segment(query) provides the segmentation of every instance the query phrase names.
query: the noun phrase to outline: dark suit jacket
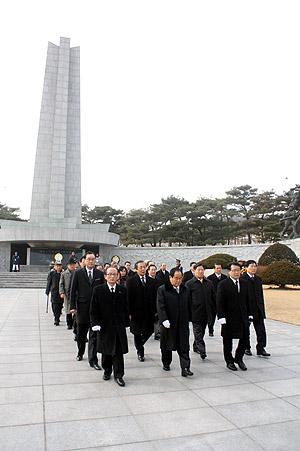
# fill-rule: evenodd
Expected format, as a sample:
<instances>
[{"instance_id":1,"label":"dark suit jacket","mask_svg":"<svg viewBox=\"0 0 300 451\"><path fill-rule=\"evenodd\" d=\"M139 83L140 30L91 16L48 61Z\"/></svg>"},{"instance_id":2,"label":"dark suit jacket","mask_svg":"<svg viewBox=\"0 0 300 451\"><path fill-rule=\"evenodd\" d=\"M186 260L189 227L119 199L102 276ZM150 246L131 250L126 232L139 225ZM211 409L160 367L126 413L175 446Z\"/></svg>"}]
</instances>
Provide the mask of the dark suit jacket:
<instances>
[{"instance_id":1,"label":"dark suit jacket","mask_svg":"<svg viewBox=\"0 0 300 451\"><path fill-rule=\"evenodd\" d=\"M190 297L192 317L192 322L206 322L210 323L213 315L216 309L216 298L215 293L212 282L204 277L202 284L196 277L192 276L194 277L186 282L185 286L190 289Z\"/></svg>"},{"instance_id":2,"label":"dark suit jacket","mask_svg":"<svg viewBox=\"0 0 300 451\"><path fill-rule=\"evenodd\" d=\"M140 334L144 332L151 332L154 328L153 324L155 320L156 306L156 298L155 281L146 274L146 286L144 287L139 277L136 273L133 277L128 278L126 285L129 314L131 317L131 332L134 334Z\"/></svg>"},{"instance_id":3,"label":"dark suit jacket","mask_svg":"<svg viewBox=\"0 0 300 451\"><path fill-rule=\"evenodd\" d=\"M98 335L98 352L110 355L116 355L118 349L116 345L118 336L120 341L122 354L126 354L128 351L126 328L130 325L127 304L126 288L116 284L116 291L113 295L109 289L107 283L101 285L94 288L91 303L90 309L91 327L97 325L102 326Z\"/></svg>"},{"instance_id":4,"label":"dark suit jacket","mask_svg":"<svg viewBox=\"0 0 300 451\"><path fill-rule=\"evenodd\" d=\"M158 271L157 271L156 275L159 280L160 284L161 285L162 285L166 282L169 281L169 273L166 269L164 274L161 269Z\"/></svg>"},{"instance_id":5,"label":"dark suit jacket","mask_svg":"<svg viewBox=\"0 0 300 451\"><path fill-rule=\"evenodd\" d=\"M128 277L131 277L135 275L135 272L134 271L130 269L128 273Z\"/></svg>"},{"instance_id":6,"label":"dark suit jacket","mask_svg":"<svg viewBox=\"0 0 300 451\"><path fill-rule=\"evenodd\" d=\"M262 281L260 277L255 275L253 281L246 271L240 278L248 282L249 293L251 305L253 320L256 321L262 318L266 318L265 312L264 299L262 284Z\"/></svg>"},{"instance_id":7,"label":"dark suit jacket","mask_svg":"<svg viewBox=\"0 0 300 451\"><path fill-rule=\"evenodd\" d=\"M50 291L51 293L51 302L55 304L63 304L63 300L64 299L60 298L59 291L59 286L60 276L62 272L58 274L56 270L51 270L48 275L47 282L46 291L46 295L49 295Z\"/></svg>"},{"instance_id":8,"label":"dark suit jacket","mask_svg":"<svg viewBox=\"0 0 300 451\"><path fill-rule=\"evenodd\" d=\"M226 324L222 325L221 336L229 338L245 338L248 332L249 321L249 317L251 314L251 308L247 282L240 278L239 280L240 284L240 293L238 293L237 289L230 277L220 282L218 286L217 299L217 312L218 318L226 318Z\"/></svg>"},{"instance_id":9,"label":"dark suit jacket","mask_svg":"<svg viewBox=\"0 0 300 451\"><path fill-rule=\"evenodd\" d=\"M193 272L190 270L188 271L186 271L183 275L182 283L184 284L188 281L192 279L194 276Z\"/></svg>"},{"instance_id":10,"label":"dark suit jacket","mask_svg":"<svg viewBox=\"0 0 300 451\"><path fill-rule=\"evenodd\" d=\"M214 273L210 275L206 278L209 279L213 284L213 288L214 286L215 293L217 293L218 286L221 281L227 279L227 278L228 277L223 274L221 274L221 279L219 280L215 273Z\"/></svg>"},{"instance_id":11,"label":"dark suit jacket","mask_svg":"<svg viewBox=\"0 0 300 451\"><path fill-rule=\"evenodd\" d=\"M101 285L105 281L104 277L103 272L94 268L93 273L93 277L92 284L90 284L86 268L82 268L74 271L74 275L72 279L71 292L71 301L70 310L77 310L76 318L78 324L84 324L90 323L90 304L93 290L96 286Z\"/></svg>"}]
</instances>

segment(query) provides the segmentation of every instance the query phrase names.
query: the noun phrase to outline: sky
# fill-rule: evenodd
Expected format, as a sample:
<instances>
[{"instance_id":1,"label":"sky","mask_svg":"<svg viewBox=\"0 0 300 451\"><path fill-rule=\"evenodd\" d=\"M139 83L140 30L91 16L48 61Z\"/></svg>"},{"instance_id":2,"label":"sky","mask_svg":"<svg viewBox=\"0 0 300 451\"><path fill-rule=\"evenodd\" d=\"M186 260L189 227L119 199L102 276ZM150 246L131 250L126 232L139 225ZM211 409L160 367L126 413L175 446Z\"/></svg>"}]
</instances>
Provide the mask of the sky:
<instances>
[{"instance_id":1,"label":"sky","mask_svg":"<svg viewBox=\"0 0 300 451\"><path fill-rule=\"evenodd\" d=\"M71 47L81 46L81 129L82 201L91 207L108 205L126 211L135 208L145 208L171 195L182 197L192 202L201 197L223 197L232 187L248 184L260 191L274 190L280 194L299 183L300 111L300 2L269 0L236 1L166 0L90 0L85 2L76 0L26 1L17 0L1 6L0 127L1 161L0 202L12 207L20 207L22 219L29 218L35 156L48 41L58 45L61 36L71 38Z\"/></svg>"}]
</instances>

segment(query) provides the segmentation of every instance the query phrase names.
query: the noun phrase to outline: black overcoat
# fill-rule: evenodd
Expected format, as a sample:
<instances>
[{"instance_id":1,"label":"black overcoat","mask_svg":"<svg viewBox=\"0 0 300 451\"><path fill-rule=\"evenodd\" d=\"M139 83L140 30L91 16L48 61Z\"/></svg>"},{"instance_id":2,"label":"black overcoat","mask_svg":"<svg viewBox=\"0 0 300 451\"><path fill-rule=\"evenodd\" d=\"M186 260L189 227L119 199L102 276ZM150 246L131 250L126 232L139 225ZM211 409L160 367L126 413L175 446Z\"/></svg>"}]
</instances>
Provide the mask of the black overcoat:
<instances>
[{"instance_id":1,"label":"black overcoat","mask_svg":"<svg viewBox=\"0 0 300 451\"><path fill-rule=\"evenodd\" d=\"M248 283L249 294L251 305L253 320L256 321L262 318L266 318L265 312L264 297L263 292L262 281L259 276L255 275L253 280L248 274L249 273L245 273L240 277Z\"/></svg>"},{"instance_id":2,"label":"black overcoat","mask_svg":"<svg viewBox=\"0 0 300 451\"><path fill-rule=\"evenodd\" d=\"M116 284L116 291L113 295L109 289L107 283L96 287L93 292L90 309L91 327L97 325L101 326L97 343L98 347L97 351L102 354L115 355L117 347L116 349L117 336L118 336L121 344L122 354L126 354L128 351L128 347L126 329L130 324L129 319L127 303L126 288Z\"/></svg>"},{"instance_id":3,"label":"black overcoat","mask_svg":"<svg viewBox=\"0 0 300 451\"><path fill-rule=\"evenodd\" d=\"M217 293L218 286L221 281L227 279L227 276L221 273L221 276L220 281L218 278L215 273L214 273L210 275L206 278L209 279L213 284L213 288L214 286L215 293Z\"/></svg>"},{"instance_id":4,"label":"black overcoat","mask_svg":"<svg viewBox=\"0 0 300 451\"><path fill-rule=\"evenodd\" d=\"M177 349L178 340L179 340L180 346L182 352L189 352L189 322L191 319L191 315L189 298L190 294L188 288L181 284L179 295L168 280L166 283L158 288L157 297L157 310L160 324L161 324L160 328L161 333L160 338L160 349L172 351ZM170 324L170 328L168 329L161 325L164 320L169 320Z\"/></svg>"},{"instance_id":5,"label":"black overcoat","mask_svg":"<svg viewBox=\"0 0 300 451\"><path fill-rule=\"evenodd\" d=\"M45 291L47 296L51 291L51 302L54 304L63 304L63 300L64 299L60 298L59 291L59 286L60 276L63 272L58 273L56 270L52 270L48 273L46 291Z\"/></svg>"},{"instance_id":6,"label":"black overcoat","mask_svg":"<svg viewBox=\"0 0 300 451\"><path fill-rule=\"evenodd\" d=\"M192 322L206 322L210 323L212 320L213 314L216 310L216 297L212 282L204 277L202 284L194 275L193 278L187 281L185 285L189 288L190 292L191 311L192 317Z\"/></svg>"},{"instance_id":7,"label":"black overcoat","mask_svg":"<svg viewBox=\"0 0 300 451\"><path fill-rule=\"evenodd\" d=\"M194 277L194 273L190 270L188 271L186 271L183 275L182 283L185 284Z\"/></svg>"},{"instance_id":8,"label":"black overcoat","mask_svg":"<svg viewBox=\"0 0 300 451\"><path fill-rule=\"evenodd\" d=\"M140 334L144 332L150 332L154 330L153 324L155 320L156 308L156 300L155 281L146 274L146 284L144 287L139 277L136 273L134 276L128 278L126 285L129 314L131 317L130 325L132 334Z\"/></svg>"},{"instance_id":9,"label":"black overcoat","mask_svg":"<svg viewBox=\"0 0 300 451\"><path fill-rule=\"evenodd\" d=\"M86 324L90 323L90 304L93 290L96 286L100 285L105 282L103 272L94 268L93 273L93 277L92 284L90 284L86 268L82 268L74 271L74 275L71 282L71 299L70 310L77 310L76 318L78 324Z\"/></svg>"},{"instance_id":10,"label":"black overcoat","mask_svg":"<svg viewBox=\"0 0 300 451\"><path fill-rule=\"evenodd\" d=\"M166 282L169 281L169 273L166 269L164 273L161 269L158 272L157 270L156 277L158 278L160 285L162 285Z\"/></svg>"},{"instance_id":11,"label":"black overcoat","mask_svg":"<svg viewBox=\"0 0 300 451\"><path fill-rule=\"evenodd\" d=\"M217 312L218 318L225 318L227 323L222 325L221 334L223 337L230 338L245 338L248 332L249 321L249 317L251 314L250 300L248 290L248 283L239 278L240 286L240 292L238 293L237 289L231 278L228 278L220 282L218 286L217 299Z\"/></svg>"}]
</instances>

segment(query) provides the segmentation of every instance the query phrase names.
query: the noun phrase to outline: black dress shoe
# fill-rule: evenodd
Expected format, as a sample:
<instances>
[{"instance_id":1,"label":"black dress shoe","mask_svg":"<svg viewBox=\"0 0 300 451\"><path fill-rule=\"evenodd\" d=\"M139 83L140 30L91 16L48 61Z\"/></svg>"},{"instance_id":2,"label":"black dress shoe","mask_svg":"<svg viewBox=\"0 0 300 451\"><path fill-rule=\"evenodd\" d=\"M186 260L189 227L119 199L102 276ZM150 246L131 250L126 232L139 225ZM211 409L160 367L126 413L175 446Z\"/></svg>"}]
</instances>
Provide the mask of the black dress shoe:
<instances>
[{"instance_id":1,"label":"black dress shoe","mask_svg":"<svg viewBox=\"0 0 300 451\"><path fill-rule=\"evenodd\" d=\"M191 372L189 368L184 368L186 369L182 369L181 375L183 376L181 377L193 376L193 372Z\"/></svg>"},{"instance_id":2,"label":"black dress shoe","mask_svg":"<svg viewBox=\"0 0 300 451\"><path fill-rule=\"evenodd\" d=\"M262 356L267 357L272 356L263 349L262 351L258 352L257 353L258 356Z\"/></svg>"},{"instance_id":3,"label":"black dress shoe","mask_svg":"<svg viewBox=\"0 0 300 451\"><path fill-rule=\"evenodd\" d=\"M111 375L109 374L104 374L103 376L103 380L108 381L110 379Z\"/></svg>"},{"instance_id":4,"label":"black dress shoe","mask_svg":"<svg viewBox=\"0 0 300 451\"><path fill-rule=\"evenodd\" d=\"M168 365L163 365L163 370L168 371L170 371L170 366Z\"/></svg>"},{"instance_id":5,"label":"black dress shoe","mask_svg":"<svg viewBox=\"0 0 300 451\"><path fill-rule=\"evenodd\" d=\"M204 353L202 354L201 355L201 359L204 360L206 360L204 359L208 356L206 355L208 354Z\"/></svg>"},{"instance_id":6,"label":"black dress shoe","mask_svg":"<svg viewBox=\"0 0 300 451\"><path fill-rule=\"evenodd\" d=\"M72 329L72 326L68 326L67 329L70 330Z\"/></svg>"},{"instance_id":7,"label":"black dress shoe","mask_svg":"<svg viewBox=\"0 0 300 451\"><path fill-rule=\"evenodd\" d=\"M90 366L96 370L102 370L101 366L100 366L96 363L94 364L90 364Z\"/></svg>"},{"instance_id":8,"label":"black dress shoe","mask_svg":"<svg viewBox=\"0 0 300 451\"><path fill-rule=\"evenodd\" d=\"M140 362L144 362L145 359L144 356L143 356L140 354L138 354L138 359Z\"/></svg>"},{"instance_id":9,"label":"black dress shoe","mask_svg":"<svg viewBox=\"0 0 300 451\"><path fill-rule=\"evenodd\" d=\"M200 352L200 350L194 349L194 352L198 354L202 354Z\"/></svg>"},{"instance_id":10,"label":"black dress shoe","mask_svg":"<svg viewBox=\"0 0 300 451\"><path fill-rule=\"evenodd\" d=\"M246 365L244 364L243 360L238 360L240 361L235 360L235 361L241 370L246 371L247 369Z\"/></svg>"},{"instance_id":11,"label":"black dress shoe","mask_svg":"<svg viewBox=\"0 0 300 451\"><path fill-rule=\"evenodd\" d=\"M54 322L55 327L56 326L59 326L59 322Z\"/></svg>"},{"instance_id":12,"label":"black dress shoe","mask_svg":"<svg viewBox=\"0 0 300 451\"><path fill-rule=\"evenodd\" d=\"M125 386L125 380L124 382L123 378L116 378L114 379L117 384L122 387Z\"/></svg>"},{"instance_id":13,"label":"black dress shoe","mask_svg":"<svg viewBox=\"0 0 300 451\"><path fill-rule=\"evenodd\" d=\"M227 366L228 369L233 371L237 371L237 369L234 363L228 363Z\"/></svg>"},{"instance_id":14,"label":"black dress shoe","mask_svg":"<svg viewBox=\"0 0 300 451\"><path fill-rule=\"evenodd\" d=\"M76 357L77 362L78 361L82 361L83 359L83 357L79 355Z\"/></svg>"},{"instance_id":15,"label":"black dress shoe","mask_svg":"<svg viewBox=\"0 0 300 451\"><path fill-rule=\"evenodd\" d=\"M246 349L244 353L246 354L244 355L251 356L252 356L252 353L250 349Z\"/></svg>"},{"instance_id":16,"label":"black dress shoe","mask_svg":"<svg viewBox=\"0 0 300 451\"><path fill-rule=\"evenodd\" d=\"M209 332L209 336L212 337L214 336L214 333L213 332Z\"/></svg>"}]
</instances>

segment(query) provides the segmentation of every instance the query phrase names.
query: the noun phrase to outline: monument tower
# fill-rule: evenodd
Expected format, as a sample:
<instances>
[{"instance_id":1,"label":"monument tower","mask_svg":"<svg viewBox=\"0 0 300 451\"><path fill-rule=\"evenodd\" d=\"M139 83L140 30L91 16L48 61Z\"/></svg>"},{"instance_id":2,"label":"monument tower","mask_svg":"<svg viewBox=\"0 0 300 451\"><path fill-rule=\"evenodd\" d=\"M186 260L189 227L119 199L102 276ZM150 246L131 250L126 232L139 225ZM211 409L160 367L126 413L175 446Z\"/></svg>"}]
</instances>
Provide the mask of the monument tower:
<instances>
[{"instance_id":1,"label":"monument tower","mask_svg":"<svg viewBox=\"0 0 300 451\"><path fill-rule=\"evenodd\" d=\"M79 257L85 250L102 251L108 247L117 246L119 242L119 235L109 232L109 224L82 224L81 217L81 156L80 133L80 47L70 48L70 38L61 37L59 46L48 43L47 57L41 106L34 173L30 217L29 222L0 220L0 269L8 270L13 253L17 251L21 258L21 265L42 266L47 266L57 251L67 256L73 249Z\"/></svg>"}]
</instances>

